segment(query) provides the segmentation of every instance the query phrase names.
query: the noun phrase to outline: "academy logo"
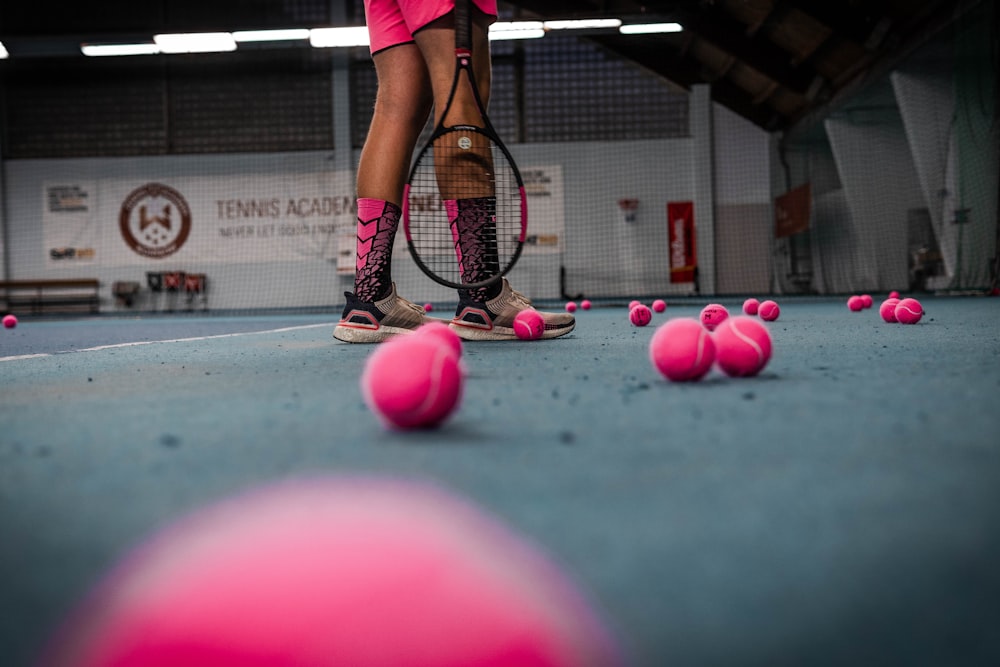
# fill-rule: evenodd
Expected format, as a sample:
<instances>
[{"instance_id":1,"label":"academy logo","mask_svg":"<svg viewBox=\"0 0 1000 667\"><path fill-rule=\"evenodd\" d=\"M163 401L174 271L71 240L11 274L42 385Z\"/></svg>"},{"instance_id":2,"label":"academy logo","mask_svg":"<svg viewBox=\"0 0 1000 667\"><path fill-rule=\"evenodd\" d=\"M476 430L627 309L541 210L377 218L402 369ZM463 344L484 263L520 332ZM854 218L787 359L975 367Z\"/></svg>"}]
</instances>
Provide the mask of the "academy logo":
<instances>
[{"instance_id":1,"label":"academy logo","mask_svg":"<svg viewBox=\"0 0 1000 667\"><path fill-rule=\"evenodd\" d=\"M134 190L126 198L121 207L119 223L123 240L135 253L152 258L162 258L174 254L184 245L191 231L191 215L189 205L177 190L159 183L149 183Z\"/></svg>"}]
</instances>

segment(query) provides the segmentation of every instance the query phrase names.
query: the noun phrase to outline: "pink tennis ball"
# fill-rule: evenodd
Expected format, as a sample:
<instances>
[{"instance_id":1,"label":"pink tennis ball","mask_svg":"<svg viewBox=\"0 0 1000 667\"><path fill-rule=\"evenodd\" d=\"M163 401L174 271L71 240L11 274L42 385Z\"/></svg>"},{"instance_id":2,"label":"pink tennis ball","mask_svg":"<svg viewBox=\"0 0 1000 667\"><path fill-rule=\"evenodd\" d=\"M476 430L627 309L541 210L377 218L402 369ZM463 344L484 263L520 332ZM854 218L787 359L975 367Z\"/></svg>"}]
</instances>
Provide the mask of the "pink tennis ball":
<instances>
[{"instance_id":1,"label":"pink tennis ball","mask_svg":"<svg viewBox=\"0 0 1000 667\"><path fill-rule=\"evenodd\" d=\"M575 302L571 301L565 304L565 309L566 311L571 313L576 311L577 309L577 305Z\"/></svg>"},{"instance_id":2,"label":"pink tennis ball","mask_svg":"<svg viewBox=\"0 0 1000 667\"><path fill-rule=\"evenodd\" d=\"M675 318L658 327L650 340L649 349L650 359L654 367L664 376L670 380L679 382L699 380L709 371L715 359L716 349L711 335L698 320L691 318Z\"/></svg>"},{"instance_id":3,"label":"pink tennis ball","mask_svg":"<svg viewBox=\"0 0 1000 667\"><path fill-rule=\"evenodd\" d=\"M922 305L916 299L910 298L904 298L895 306L894 313L896 321L902 324L915 324L919 322L923 315Z\"/></svg>"},{"instance_id":4,"label":"pink tennis ball","mask_svg":"<svg viewBox=\"0 0 1000 667\"><path fill-rule=\"evenodd\" d=\"M423 309L424 307L425 312L432 312L433 310L433 304L428 302L424 304Z\"/></svg>"},{"instance_id":5,"label":"pink tennis ball","mask_svg":"<svg viewBox=\"0 0 1000 667\"><path fill-rule=\"evenodd\" d=\"M899 302L899 299L893 298L887 298L880 306L880 315L885 322L889 323L893 323L897 322L895 314L895 309Z\"/></svg>"},{"instance_id":6,"label":"pink tennis ball","mask_svg":"<svg viewBox=\"0 0 1000 667\"><path fill-rule=\"evenodd\" d=\"M772 351L772 342L767 327L758 320L748 316L737 316L722 323L712 335L716 348L716 362L725 374L734 377L756 376L765 366L771 357Z\"/></svg>"},{"instance_id":7,"label":"pink tennis ball","mask_svg":"<svg viewBox=\"0 0 1000 667\"><path fill-rule=\"evenodd\" d=\"M18 323L16 316L12 314L4 315L2 322L4 327L8 329L12 329L16 327Z\"/></svg>"},{"instance_id":8,"label":"pink tennis ball","mask_svg":"<svg viewBox=\"0 0 1000 667\"><path fill-rule=\"evenodd\" d=\"M628 306L629 310L630 310L636 306L641 304L641 302L637 300L631 300Z\"/></svg>"},{"instance_id":9,"label":"pink tennis ball","mask_svg":"<svg viewBox=\"0 0 1000 667\"><path fill-rule=\"evenodd\" d=\"M426 336L443 344L457 356L461 357L463 350L463 345L461 337L446 324L438 319L424 323L413 332L417 335Z\"/></svg>"},{"instance_id":10,"label":"pink tennis ball","mask_svg":"<svg viewBox=\"0 0 1000 667\"><path fill-rule=\"evenodd\" d=\"M365 402L387 427L400 429L427 428L439 425L454 411L460 401L464 380L459 358L446 346L428 336L412 335L397 337L380 345L367 359L361 378L361 388Z\"/></svg>"},{"instance_id":11,"label":"pink tennis ball","mask_svg":"<svg viewBox=\"0 0 1000 667\"><path fill-rule=\"evenodd\" d=\"M649 307L643 304L639 304L631 309L629 315L630 321L634 326L641 327L648 325L652 318L652 313Z\"/></svg>"},{"instance_id":12,"label":"pink tennis ball","mask_svg":"<svg viewBox=\"0 0 1000 667\"><path fill-rule=\"evenodd\" d=\"M857 312L861 311L864 307L864 303L862 299L859 295L853 295L847 299L847 304L848 308L852 311Z\"/></svg>"},{"instance_id":13,"label":"pink tennis ball","mask_svg":"<svg viewBox=\"0 0 1000 667\"><path fill-rule=\"evenodd\" d=\"M729 317L729 312L725 307L719 304L708 304L702 310L700 314L700 318L703 325L707 330L712 331L723 321Z\"/></svg>"},{"instance_id":14,"label":"pink tennis ball","mask_svg":"<svg viewBox=\"0 0 1000 667\"><path fill-rule=\"evenodd\" d=\"M760 303L757 298L749 298L744 301L742 308L744 314L746 315L753 316L758 314Z\"/></svg>"},{"instance_id":15,"label":"pink tennis ball","mask_svg":"<svg viewBox=\"0 0 1000 667\"><path fill-rule=\"evenodd\" d=\"M652 309L654 312L661 313L665 311L667 307L666 302L662 299L655 299L652 304Z\"/></svg>"},{"instance_id":16,"label":"pink tennis ball","mask_svg":"<svg viewBox=\"0 0 1000 667\"><path fill-rule=\"evenodd\" d=\"M265 667L283 665L322 667L438 667L481 666L568 667L624 664L617 642L586 594L549 554L474 503L429 484L377 478L331 476L298 479L264 486L215 502L171 523L123 556L76 606L53 637L41 662L62 667Z\"/></svg>"},{"instance_id":17,"label":"pink tennis ball","mask_svg":"<svg viewBox=\"0 0 1000 667\"><path fill-rule=\"evenodd\" d=\"M864 308L871 308L873 304L873 299L871 295L867 294L862 294L860 298L862 299L862 303Z\"/></svg>"},{"instance_id":18,"label":"pink tennis ball","mask_svg":"<svg viewBox=\"0 0 1000 667\"><path fill-rule=\"evenodd\" d=\"M899 292L894 290L889 293L888 298L893 298L898 299L902 298Z\"/></svg>"},{"instance_id":19,"label":"pink tennis ball","mask_svg":"<svg viewBox=\"0 0 1000 667\"><path fill-rule=\"evenodd\" d=\"M513 323L513 328L517 337L522 340L535 340L541 338L545 329L545 322L543 317L538 311L529 308L521 311L515 316Z\"/></svg>"},{"instance_id":20,"label":"pink tennis ball","mask_svg":"<svg viewBox=\"0 0 1000 667\"><path fill-rule=\"evenodd\" d=\"M758 309L758 315L762 320L769 321L776 321L780 315L780 307L774 300L766 300L761 302Z\"/></svg>"},{"instance_id":21,"label":"pink tennis ball","mask_svg":"<svg viewBox=\"0 0 1000 667\"><path fill-rule=\"evenodd\" d=\"M581 301L580 306L583 310L588 310L591 308L592 304L590 300L585 299Z\"/></svg>"}]
</instances>

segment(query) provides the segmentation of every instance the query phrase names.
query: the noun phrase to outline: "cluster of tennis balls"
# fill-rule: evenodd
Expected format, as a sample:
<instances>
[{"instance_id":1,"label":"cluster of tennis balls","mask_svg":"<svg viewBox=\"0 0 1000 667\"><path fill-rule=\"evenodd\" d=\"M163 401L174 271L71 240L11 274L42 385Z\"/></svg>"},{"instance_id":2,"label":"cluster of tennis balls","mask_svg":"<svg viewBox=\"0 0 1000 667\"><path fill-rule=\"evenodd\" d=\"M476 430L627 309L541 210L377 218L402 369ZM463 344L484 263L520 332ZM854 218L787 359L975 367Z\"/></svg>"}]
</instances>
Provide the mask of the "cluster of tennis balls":
<instances>
[{"instance_id":1,"label":"cluster of tennis balls","mask_svg":"<svg viewBox=\"0 0 1000 667\"><path fill-rule=\"evenodd\" d=\"M413 335L396 337L382 344L367 360L361 381L365 401L387 426L404 429L433 427L441 423L455 410L461 398L465 374L461 339L444 323L434 322L422 326ZM776 301L750 298L743 303L742 314L732 316L722 304L707 304L697 317L674 317L658 327L649 342L649 357L654 368L666 378L677 383L701 380L714 365L729 377L748 377L758 375L770 360L773 347L770 332L764 323L776 320L781 312ZM918 323L924 312L918 300L893 294L881 304L880 313L885 322ZM516 336L523 340L536 340L544 335L544 320L538 312L529 308L516 315L513 326ZM666 303L658 298L649 306L634 300L629 305L629 320L634 326L643 327L651 323L652 313L666 311ZM858 311L871 307L872 301L869 295L855 295L848 300L849 310ZM572 313L578 305L570 301L565 308ZM592 305L585 300L579 306L586 310Z\"/></svg>"},{"instance_id":2,"label":"cluster of tennis balls","mask_svg":"<svg viewBox=\"0 0 1000 667\"><path fill-rule=\"evenodd\" d=\"M923 308L919 301L913 298L902 298L898 292L892 291L887 299L882 302L879 309L879 313L882 319L887 323L915 324L920 321L924 313ZM853 312L858 312L873 307L873 298L867 294L848 296L847 307Z\"/></svg>"},{"instance_id":3,"label":"cluster of tennis balls","mask_svg":"<svg viewBox=\"0 0 1000 667\"><path fill-rule=\"evenodd\" d=\"M754 299L748 299L743 308L744 314L732 316L723 305L715 303L706 305L701 311L698 318L688 317L673 318L657 328L649 343L650 362L666 378L676 383L701 380L714 365L729 377L749 377L757 375L767 364L772 355L772 341L768 329L757 316L763 317L760 308L761 304ZM780 310L775 302L766 302L767 318L776 319Z\"/></svg>"}]
</instances>

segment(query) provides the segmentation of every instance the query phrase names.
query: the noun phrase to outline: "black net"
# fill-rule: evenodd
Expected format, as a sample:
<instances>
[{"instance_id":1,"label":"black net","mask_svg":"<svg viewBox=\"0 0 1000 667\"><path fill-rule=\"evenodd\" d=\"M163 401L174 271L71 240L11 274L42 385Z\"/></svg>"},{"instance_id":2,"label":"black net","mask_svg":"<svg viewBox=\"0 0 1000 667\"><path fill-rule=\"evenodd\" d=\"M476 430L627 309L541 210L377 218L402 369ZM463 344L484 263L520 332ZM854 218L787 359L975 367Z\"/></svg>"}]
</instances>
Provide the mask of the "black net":
<instances>
[{"instance_id":1,"label":"black net","mask_svg":"<svg viewBox=\"0 0 1000 667\"><path fill-rule=\"evenodd\" d=\"M997 277L997 35L993 3L983 3L891 68L786 133L767 130L750 115L730 110L723 86L674 81L641 66L598 36L555 31L538 40L494 42L491 118L524 177L528 208L528 243L510 277L517 288L535 299L680 297L694 295L842 294L893 290L980 291L995 286ZM242 48L229 54L108 58L13 58L0 62L3 112L2 275L6 280L93 276L107 287L103 310L157 308L147 275L180 273L201 276L196 301L213 309L336 308L353 283L355 240L355 168L367 135L378 84L367 49ZM414 300L457 300L456 294L427 279L415 266L400 235L392 264L399 292ZM329 22L328 2L284 2L281 16L273 16L275 3L250 3L245 28L286 20L297 26ZM109 298L113 284L140 284L139 293L125 300ZM362 22L359 2L344 11L356 25ZM149 17L149 21L183 21L183 2L172 17ZM684 48L683 34L672 38L670 53Z\"/></svg>"}]
</instances>

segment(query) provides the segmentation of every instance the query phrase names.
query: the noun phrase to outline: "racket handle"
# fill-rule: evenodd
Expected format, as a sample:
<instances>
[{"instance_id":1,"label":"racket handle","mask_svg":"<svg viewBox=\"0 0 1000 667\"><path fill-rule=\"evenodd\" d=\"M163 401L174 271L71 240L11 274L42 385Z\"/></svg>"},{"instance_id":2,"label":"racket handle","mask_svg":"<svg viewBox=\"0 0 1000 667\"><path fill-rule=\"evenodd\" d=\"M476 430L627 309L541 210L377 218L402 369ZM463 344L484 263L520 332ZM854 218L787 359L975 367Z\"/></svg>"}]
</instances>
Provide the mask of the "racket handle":
<instances>
[{"instance_id":1,"label":"racket handle","mask_svg":"<svg viewBox=\"0 0 1000 667\"><path fill-rule=\"evenodd\" d=\"M467 53L471 51L470 26L469 0L455 0L454 13L456 51L463 51Z\"/></svg>"}]
</instances>

